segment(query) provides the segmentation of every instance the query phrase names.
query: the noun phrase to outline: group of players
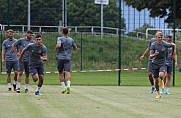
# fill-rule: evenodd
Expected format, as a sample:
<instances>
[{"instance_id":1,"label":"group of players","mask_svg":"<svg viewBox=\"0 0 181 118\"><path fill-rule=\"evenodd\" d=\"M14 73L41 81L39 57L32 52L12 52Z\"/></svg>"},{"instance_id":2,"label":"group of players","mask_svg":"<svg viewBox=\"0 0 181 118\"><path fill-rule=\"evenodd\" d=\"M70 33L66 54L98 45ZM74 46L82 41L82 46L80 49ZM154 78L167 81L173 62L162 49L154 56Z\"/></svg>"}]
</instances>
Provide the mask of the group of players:
<instances>
[{"instance_id":1,"label":"group of players","mask_svg":"<svg viewBox=\"0 0 181 118\"><path fill-rule=\"evenodd\" d=\"M14 71L14 79L13 86L14 90L18 93L20 93L22 74L23 76L23 71L25 71L25 93L29 93L29 74L31 73L34 82L38 81L38 83L35 91L35 95L41 95L40 92L40 88L42 87L44 79L44 66L43 61L47 61L47 51L46 47L42 42L42 36L39 34L36 35L34 41L33 38L34 33L30 30L29 29L26 33L26 37L21 38L17 40L17 39L14 38L14 32L12 29L8 29L10 30L7 30L7 34L8 38L3 41L2 48L2 64L6 66L8 91L12 91L11 80L11 74L12 68ZM71 76L70 72L71 66L71 53L72 47L77 50L77 47L73 39L67 36L68 32L68 28L63 28L62 33L62 37L58 37L56 46L57 52L57 68L59 72L59 76L62 87L63 88L62 93L68 92L66 93L70 95L70 86ZM67 81L67 88L64 82L63 70L64 72L65 70Z\"/></svg>"},{"instance_id":2,"label":"group of players","mask_svg":"<svg viewBox=\"0 0 181 118\"><path fill-rule=\"evenodd\" d=\"M149 54L148 67L148 74L149 80L151 84L151 92L149 93L153 93L156 92L156 99L157 99L161 98L161 94L164 94L164 85L166 85L166 89L165 94L169 95L170 93L170 87L171 77L173 66L173 62L174 62L176 67L178 65L177 60L176 50L176 46L173 42L172 44L172 37L171 35L167 35L166 37L166 41L163 40L163 32L159 30L159 31L156 32L155 37L156 38L152 38L149 43L147 48L143 54L140 58L142 60L148 54ZM159 84L160 81L160 86ZM172 60L174 59L174 61ZM160 89L162 90L159 90Z\"/></svg>"}]
</instances>

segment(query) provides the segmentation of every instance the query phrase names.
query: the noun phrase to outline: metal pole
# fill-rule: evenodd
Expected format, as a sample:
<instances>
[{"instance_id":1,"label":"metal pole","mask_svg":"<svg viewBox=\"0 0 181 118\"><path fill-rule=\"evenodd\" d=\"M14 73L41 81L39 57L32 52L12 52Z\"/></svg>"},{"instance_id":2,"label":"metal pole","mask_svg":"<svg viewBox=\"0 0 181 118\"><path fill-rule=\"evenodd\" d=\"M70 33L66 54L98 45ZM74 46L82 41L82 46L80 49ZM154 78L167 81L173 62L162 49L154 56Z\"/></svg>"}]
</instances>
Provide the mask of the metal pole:
<instances>
[{"instance_id":1,"label":"metal pole","mask_svg":"<svg viewBox=\"0 0 181 118\"><path fill-rule=\"evenodd\" d=\"M67 25L67 0L62 0L62 23L63 27L66 27Z\"/></svg>"},{"instance_id":2,"label":"metal pole","mask_svg":"<svg viewBox=\"0 0 181 118\"><path fill-rule=\"evenodd\" d=\"M174 14L174 18L173 21L174 19L173 32L173 43L175 43L175 32L176 18L176 0L172 1L174 2L173 5L173 9L174 13L173 16ZM173 81L172 85L175 86L175 61L173 59Z\"/></svg>"},{"instance_id":3,"label":"metal pole","mask_svg":"<svg viewBox=\"0 0 181 118\"><path fill-rule=\"evenodd\" d=\"M8 5L7 14L8 18L7 22L8 28L9 30L10 19L9 15L10 16L9 10L10 12L9 1L10 0L6 1L8 2L7 5Z\"/></svg>"},{"instance_id":4,"label":"metal pole","mask_svg":"<svg viewBox=\"0 0 181 118\"><path fill-rule=\"evenodd\" d=\"M119 42L118 55L119 60L118 61L118 86L122 85L121 84L121 2L123 1L119 0Z\"/></svg>"},{"instance_id":5,"label":"metal pole","mask_svg":"<svg viewBox=\"0 0 181 118\"><path fill-rule=\"evenodd\" d=\"M65 11L65 7L64 9L65 5L65 0L62 0L62 25L64 28L65 24L65 17L64 19L65 15L64 17Z\"/></svg>"},{"instance_id":6,"label":"metal pole","mask_svg":"<svg viewBox=\"0 0 181 118\"><path fill-rule=\"evenodd\" d=\"M83 57L82 53L82 49L83 51L82 46L82 31L81 34L81 48L80 46L81 50L80 53L81 51L81 66L80 70L82 71L83 60L82 55Z\"/></svg>"},{"instance_id":7,"label":"metal pole","mask_svg":"<svg viewBox=\"0 0 181 118\"><path fill-rule=\"evenodd\" d=\"M28 30L30 30L30 2L31 4L30 0L28 0Z\"/></svg>"},{"instance_id":8,"label":"metal pole","mask_svg":"<svg viewBox=\"0 0 181 118\"><path fill-rule=\"evenodd\" d=\"M103 37L103 0L101 3L101 40Z\"/></svg>"},{"instance_id":9,"label":"metal pole","mask_svg":"<svg viewBox=\"0 0 181 118\"><path fill-rule=\"evenodd\" d=\"M0 40L2 46L2 39L3 41L2 36L2 25L0 23L1 29L1 39ZM2 73L2 60L1 63L1 70L0 70ZM1 49L2 51L2 47L1 45Z\"/></svg>"},{"instance_id":10,"label":"metal pole","mask_svg":"<svg viewBox=\"0 0 181 118\"><path fill-rule=\"evenodd\" d=\"M64 11L65 15L64 13L65 23L65 27L67 27L67 0L65 0L64 2L65 4L65 8L64 6L65 9L65 13Z\"/></svg>"}]
</instances>

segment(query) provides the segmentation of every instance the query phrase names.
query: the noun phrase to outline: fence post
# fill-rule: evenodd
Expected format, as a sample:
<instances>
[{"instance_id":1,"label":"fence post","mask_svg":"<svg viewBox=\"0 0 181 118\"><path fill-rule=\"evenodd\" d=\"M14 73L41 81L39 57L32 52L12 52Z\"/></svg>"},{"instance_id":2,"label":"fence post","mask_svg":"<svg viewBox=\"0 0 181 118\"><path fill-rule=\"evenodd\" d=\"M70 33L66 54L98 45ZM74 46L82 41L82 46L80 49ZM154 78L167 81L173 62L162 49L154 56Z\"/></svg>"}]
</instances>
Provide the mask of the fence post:
<instances>
[{"instance_id":1,"label":"fence post","mask_svg":"<svg viewBox=\"0 0 181 118\"><path fill-rule=\"evenodd\" d=\"M81 64L80 62L81 65L80 70L82 71L83 70L82 67L82 62L83 64L82 59L83 61L82 54L82 31L81 34L81 43L80 47L81 57Z\"/></svg>"}]
</instances>

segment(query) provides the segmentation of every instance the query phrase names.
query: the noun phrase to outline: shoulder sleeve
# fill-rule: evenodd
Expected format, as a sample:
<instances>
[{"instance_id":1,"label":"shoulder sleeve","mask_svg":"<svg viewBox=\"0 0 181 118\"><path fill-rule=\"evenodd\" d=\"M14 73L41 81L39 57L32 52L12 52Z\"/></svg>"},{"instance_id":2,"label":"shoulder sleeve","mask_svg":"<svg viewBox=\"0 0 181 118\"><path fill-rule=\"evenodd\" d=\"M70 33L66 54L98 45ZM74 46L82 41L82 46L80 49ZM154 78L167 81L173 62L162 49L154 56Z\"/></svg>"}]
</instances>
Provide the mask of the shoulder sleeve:
<instances>
[{"instance_id":1,"label":"shoulder sleeve","mask_svg":"<svg viewBox=\"0 0 181 118\"><path fill-rule=\"evenodd\" d=\"M2 44L2 49L4 50L5 49L5 45L6 41L5 39Z\"/></svg>"},{"instance_id":2,"label":"shoulder sleeve","mask_svg":"<svg viewBox=\"0 0 181 118\"><path fill-rule=\"evenodd\" d=\"M74 40L72 38L72 47L77 48L77 45L76 45Z\"/></svg>"},{"instance_id":3,"label":"shoulder sleeve","mask_svg":"<svg viewBox=\"0 0 181 118\"><path fill-rule=\"evenodd\" d=\"M23 39L18 39L20 40L16 40L14 43L15 46L16 44L16 46L21 44L22 40Z\"/></svg>"},{"instance_id":4,"label":"shoulder sleeve","mask_svg":"<svg viewBox=\"0 0 181 118\"><path fill-rule=\"evenodd\" d=\"M58 37L57 39L57 43L60 44L61 44L61 37Z\"/></svg>"},{"instance_id":5,"label":"shoulder sleeve","mask_svg":"<svg viewBox=\"0 0 181 118\"><path fill-rule=\"evenodd\" d=\"M46 47L44 44L42 47L42 56L47 56L47 52Z\"/></svg>"},{"instance_id":6,"label":"shoulder sleeve","mask_svg":"<svg viewBox=\"0 0 181 118\"><path fill-rule=\"evenodd\" d=\"M30 43L23 49L27 50L31 49L29 48L35 43Z\"/></svg>"},{"instance_id":7,"label":"shoulder sleeve","mask_svg":"<svg viewBox=\"0 0 181 118\"><path fill-rule=\"evenodd\" d=\"M155 51L155 43L152 43L150 47L150 52L152 55Z\"/></svg>"}]
</instances>

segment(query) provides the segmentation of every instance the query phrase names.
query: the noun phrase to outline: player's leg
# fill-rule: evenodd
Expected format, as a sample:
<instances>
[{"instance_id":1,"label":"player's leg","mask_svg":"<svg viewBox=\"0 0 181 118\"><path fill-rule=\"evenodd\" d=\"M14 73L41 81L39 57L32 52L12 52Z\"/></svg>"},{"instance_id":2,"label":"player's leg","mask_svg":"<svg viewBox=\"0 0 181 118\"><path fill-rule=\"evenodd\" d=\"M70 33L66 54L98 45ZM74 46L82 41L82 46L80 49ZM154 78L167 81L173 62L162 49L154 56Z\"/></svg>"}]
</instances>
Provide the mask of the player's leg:
<instances>
[{"instance_id":1,"label":"player's leg","mask_svg":"<svg viewBox=\"0 0 181 118\"><path fill-rule=\"evenodd\" d=\"M159 99L161 96L159 90L159 78L158 80L159 74L159 69L153 69L153 75L155 83L155 87L157 92L156 99Z\"/></svg>"},{"instance_id":2,"label":"player's leg","mask_svg":"<svg viewBox=\"0 0 181 118\"><path fill-rule=\"evenodd\" d=\"M167 66L161 66L160 70L159 68L159 72L160 84L160 90L161 88L160 93L163 94L164 92L164 80L163 79L165 78L167 70Z\"/></svg>"},{"instance_id":3,"label":"player's leg","mask_svg":"<svg viewBox=\"0 0 181 118\"><path fill-rule=\"evenodd\" d=\"M172 70L172 66L168 66L167 69L166 82L166 90L165 94L168 94L169 96L170 92L170 86L171 78Z\"/></svg>"},{"instance_id":4,"label":"player's leg","mask_svg":"<svg viewBox=\"0 0 181 118\"><path fill-rule=\"evenodd\" d=\"M43 84L44 78L44 67L43 66L37 67L37 72L38 74L33 75L36 76L37 79L37 75L39 79L38 84L36 88L35 95L41 95L40 92L40 90Z\"/></svg>"},{"instance_id":5,"label":"player's leg","mask_svg":"<svg viewBox=\"0 0 181 118\"><path fill-rule=\"evenodd\" d=\"M13 86L15 92L16 90L16 86L18 75L18 61L14 61L13 63L14 77L14 81Z\"/></svg>"},{"instance_id":6,"label":"player's leg","mask_svg":"<svg viewBox=\"0 0 181 118\"><path fill-rule=\"evenodd\" d=\"M64 64L64 69L66 72L67 88L67 94L70 94L70 90L71 80L71 72L70 74L71 66L71 60L66 60Z\"/></svg>"},{"instance_id":7,"label":"player's leg","mask_svg":"<svg viewBox=\"0 0 181 118\"><path fill-rule=\"evenodd\" d=\"M155 89L153 76L152 73L152 64L151 66L152 63L149 59L148 64L148 77L151 85L151 89L150 93L153 93Z\"/></svg>"},{"instance_id":8,"label":"player's leg","mask_svg":"<svg viewBox=\"0 0 181 118\"><path fill-rule=\"evenodd\" d=\"M31 66L30 65L29 70L32 76L33 81L35 82L39 80L39 75L38 74L37 67L33 66ZM35 95L40 95L40 91L39 91L41 87L42 86L38 86L39 85L39 81L38 84L35 91Z\"/></svg>"},{"instance_id":9,"label":"player's leg","mask_svg":"<svg viewBox=\"0 0 181 118\"><path fill-rule=\"evenodd\" d=\"M11 73L12 65L11 67L12 63L10 61L6 61L6 69L7 77L7 81L8 91L11 91Z\"/></svg>"},{"instance_id":10,"label":"player's leg","mask_svg":"<svg viewBox=\"0 0 181 118\"><path fill-rule=\"evenodd\" d=\"M21 83L21 81L23 73L24 67L23 62L18 61L18 70L17 83L17 92L20 93Z\"/></svg>"},{"instance_id":11,"label":"player's leg","mask_svg":"<svg viewBox=\"0 0 181 118\"><path fill-rule=\"evenodd\" d=\"M25 93L28 93L29 89L28 91L29 83L29 63L27 62L22 63L24 64L25 76Z\"/></svg>"},{"instance_id":12,"label":"player's leg","mask_svg":"<svg viewBox=\"0 0 181 118\"><path fill-rule=\"evenodd\" d=\"M59 60L58 58L57 63L57 67L59 74L59 78L62 88L62 93L65 93L66 91L66 86L65 85L63 72L64 66L64 60Z\"/></svg>"}]
</instances>

